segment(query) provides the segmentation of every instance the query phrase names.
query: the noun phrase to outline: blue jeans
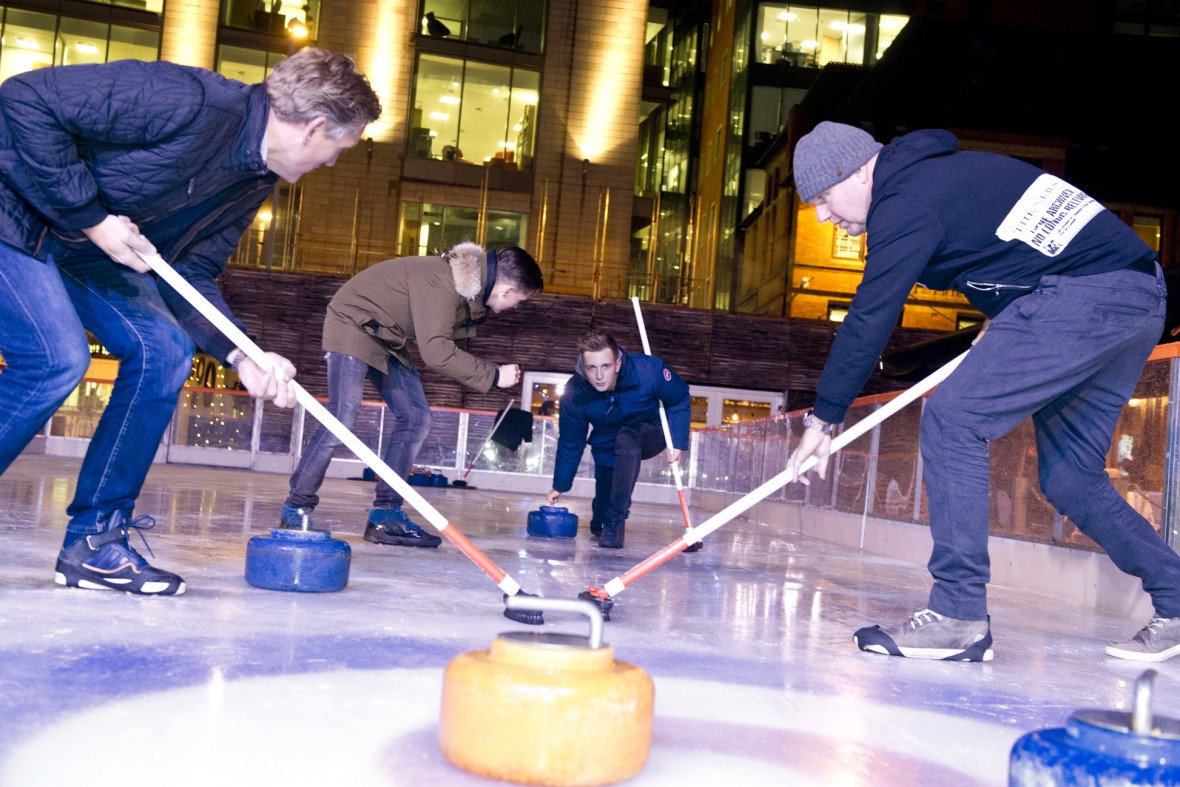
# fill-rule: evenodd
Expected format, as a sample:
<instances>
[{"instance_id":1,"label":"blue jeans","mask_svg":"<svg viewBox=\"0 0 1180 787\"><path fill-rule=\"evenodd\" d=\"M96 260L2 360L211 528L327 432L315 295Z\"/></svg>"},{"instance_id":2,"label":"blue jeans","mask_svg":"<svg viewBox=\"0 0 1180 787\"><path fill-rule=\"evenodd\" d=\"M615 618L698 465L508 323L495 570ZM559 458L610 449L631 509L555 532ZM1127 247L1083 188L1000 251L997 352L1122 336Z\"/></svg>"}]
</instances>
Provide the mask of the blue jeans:
<instances>
[{"instance_id":1,"label":"blue jeans","mask_svg":"<svg viewBox=\"0 0 1180 787\"><path fill-rule=\"evenodd\" d=\"M192 367L193 341L179 324L161 296L154 277L117 264L105 257L73 257L59 263L63 283L80 321L120 364L108 403L92 437L79 474L74 500L66 510L71 518L66 531L76 534L102 532L112 511L132 511Z\"/></svg>"},{"instance_id":2,"label":"blue jeans","mask_svg":"<svg viewBox=\"0 0 1180 787\"><path fill-rule=\"evenodd\" d=\"M76 387L89 367L90 355L86 333L75 312L54 261L42 262L4 244L0 244L0 350L7 365L0 374L0 452L0 470L2 474Z\"/></svg>"},{"instance_id":3,"label":"blue jeans","mask_svg":"<svg viewBox=\"0 0 1180 787\"><path fill-rule=\"evenodd\" d=\"M431 412L417 371L403 366L394 359L389 360L387 371L382 373L350 355L328 352L327 361L329 402L327 408L345 427L352 429L360 412L365 380L370 380L389 409L393 425L381 459L400 477L407 478L419 451L431 428ZM285 504L312 509L319 503L318 492L335 451L341 442L321 424L305 446L300 461L290 480L290 493ZM393 508L402 504L403 499L385 480L378 478L374 508Z\"/></svg>"},{"instance_id":4,"label":"blue jeans","mask_svg":"<svg viewBox=\"0 0 1180 787\"><path fill-rule=\"evenodd\" d=\"M614 518L623 523L629 515L633 492L643 460L652 458L667 448L661 425L657 422L643 422L636 425L627 425L620 428L615 440L614 453L614 466L595 463L596 490L592 506L593 522L604 525L608 519Z\"/></svg>"},{"instance_id":5,"label":"blue jeans","mask_svg":"<svg viewBox=\"0 0 1180 787\"><path fill-rule=\"evenodd\" d=\"M151 276L134 272L103 257L62 259L57 265L41 262L0 244L0 348L11 366L0 377L0 401L15 403L0 420L0 469L5 468L75 387L90 365L86 328L120 361L118 375L81 467L67 525L68 534L102 533L111 512L132 510L191 368L193 344L166 306Z\"/></svg>"},{"instance_id":6,"label":"blue jeans","mask_svg":"<svg viewBox=\"0 0 1180 787\"><path fill-rule=\"evenodd\" d=\"M958 369L929 398L922 418L920 439L934 548L928 566L934 580L928 608L952 618L979 620L987 617L986 585L990 578L988 550L989 444L1031 416L1035 428L1041 490L1052 505L1104 549L1119 569L1139 578L1161 616L1180 617L1180 557L1114 489L1106 473L1106 458L1122 408L1133 393L1146 361L1162 334L1167 290L1158 268L1155 277L1128 270L1082 277L1045 276L1033 293L1019 298L998 315Z\"/></svg>"}]
</instances>

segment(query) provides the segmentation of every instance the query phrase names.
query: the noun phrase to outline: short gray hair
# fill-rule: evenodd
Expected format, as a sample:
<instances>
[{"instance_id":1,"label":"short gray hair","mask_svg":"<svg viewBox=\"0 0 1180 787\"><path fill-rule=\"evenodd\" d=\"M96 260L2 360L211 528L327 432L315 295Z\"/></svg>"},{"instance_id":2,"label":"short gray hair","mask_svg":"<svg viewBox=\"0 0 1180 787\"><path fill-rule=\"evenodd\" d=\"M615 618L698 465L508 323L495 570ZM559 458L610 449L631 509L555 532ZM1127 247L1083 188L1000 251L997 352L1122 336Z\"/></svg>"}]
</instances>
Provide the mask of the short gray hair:
<instances>
[{"instance_id":1,"label":"short gray hair","mask_svg":"<svg viewBox=\"0 0 1180 787\"><path fill-rule=\"evenodd\" d=\"M339 138L347 131L358 132L378 118L382 109L379 99L365 76L356 69L355 61L348 56L313 47L306 47L277 64L265 81L270 107L279 119L291 123L305 123L322 116L329 122L325 132L329 138Z\"/></svg>"}]
</instances>

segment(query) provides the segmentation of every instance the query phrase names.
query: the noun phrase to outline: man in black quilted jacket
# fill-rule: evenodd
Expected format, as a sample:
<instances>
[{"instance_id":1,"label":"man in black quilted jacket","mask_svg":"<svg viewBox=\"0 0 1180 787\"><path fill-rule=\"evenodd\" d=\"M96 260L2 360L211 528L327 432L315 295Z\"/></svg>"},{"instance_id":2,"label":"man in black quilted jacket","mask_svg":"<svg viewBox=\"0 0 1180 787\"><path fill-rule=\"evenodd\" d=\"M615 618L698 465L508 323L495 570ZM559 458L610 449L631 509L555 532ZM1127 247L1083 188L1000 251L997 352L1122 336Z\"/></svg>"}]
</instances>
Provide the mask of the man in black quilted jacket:
<instances>
[{"instance_id":1,"label":"man in black quilted jacket","mask_svg":"<svg viewBox=\"0 0 1180 787\"><path fill-rule=\"evenodd\" d=\"M128 542L129 529L153 527L151 516L132 517L136 500L190 369L194 345L235 369L249 393L288 408L294 404L291 362L273 353L269 372L253 364L180 296L150 274L138 255L158 253L223 312L232 317L215 281L279 177L291 183L357 144L364 128L381 114L378 97L350 58L310 47L281 62L263 84L245 85L202 69L161 62L128 61L43 69L13 76L0 85L0 351L7 365L0 377L0 467L1 474L77 385L89 366L88 329L119 362L119 373L82 465L54 580L60 585L158 595L184 593L182 577L149 565Z\"/></svg>"}]
</instances>

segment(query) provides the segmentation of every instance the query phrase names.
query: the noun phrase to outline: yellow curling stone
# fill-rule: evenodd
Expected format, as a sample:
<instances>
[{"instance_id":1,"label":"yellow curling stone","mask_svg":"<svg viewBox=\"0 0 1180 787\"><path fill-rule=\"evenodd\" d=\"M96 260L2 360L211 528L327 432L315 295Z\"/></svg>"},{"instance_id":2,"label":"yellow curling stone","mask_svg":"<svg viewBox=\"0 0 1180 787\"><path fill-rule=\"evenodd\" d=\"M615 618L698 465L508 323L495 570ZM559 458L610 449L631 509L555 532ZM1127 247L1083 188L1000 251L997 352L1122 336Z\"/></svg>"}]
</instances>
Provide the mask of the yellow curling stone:
<instances>
[{"instance_id":1,"label":"yellow curling stone","mask_svg":"<svg viewBox=\"0 0 1180 787\"><path fill-rule=\"evenodd\" d=\"M579 612L591 619L590 637L544 632L506 632L493 639L490 649L461 653L445 669L440 724L440 750L454 765L479 776L526 784L578 787L611 784L638 774L646 763L651 741L654 689L650 676L638 666L614 660L612 647L602 644L602 617L596 606L588 602L509 596L508 608Z\"/></svg>"}]
</instances>

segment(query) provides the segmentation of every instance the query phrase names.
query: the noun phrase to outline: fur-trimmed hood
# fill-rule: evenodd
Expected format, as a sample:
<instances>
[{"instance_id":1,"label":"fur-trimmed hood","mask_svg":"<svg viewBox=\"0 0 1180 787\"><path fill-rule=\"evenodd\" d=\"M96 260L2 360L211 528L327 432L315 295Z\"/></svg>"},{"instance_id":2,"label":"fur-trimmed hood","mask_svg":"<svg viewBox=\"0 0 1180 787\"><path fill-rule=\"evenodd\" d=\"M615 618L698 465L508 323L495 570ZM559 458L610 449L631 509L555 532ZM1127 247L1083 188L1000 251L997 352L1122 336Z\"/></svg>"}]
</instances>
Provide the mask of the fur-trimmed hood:
<instances>
[{"instance_id":1,"label":"fur-trimmed hood","mask_svg":"<svg viewBox=\"0 0 1180 787\"><path fill-rule=\"evenodd\" d=\"M482 295L484 278L487 262L487 252L475 242L465 242L456 245L443 255L449 264L457 293L469 301Z\"/></svg>"}]
</instances>

